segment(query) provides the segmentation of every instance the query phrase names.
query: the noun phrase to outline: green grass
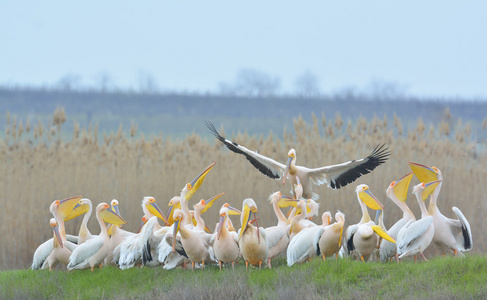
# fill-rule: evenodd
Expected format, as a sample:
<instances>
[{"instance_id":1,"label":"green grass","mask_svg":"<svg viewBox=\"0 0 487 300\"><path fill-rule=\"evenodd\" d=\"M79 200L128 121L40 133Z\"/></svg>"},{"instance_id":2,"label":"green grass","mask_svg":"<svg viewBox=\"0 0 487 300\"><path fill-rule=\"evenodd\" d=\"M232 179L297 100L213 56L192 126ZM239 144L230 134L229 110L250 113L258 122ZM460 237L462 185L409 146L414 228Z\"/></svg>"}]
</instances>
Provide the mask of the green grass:
<instances>
[{"instance_id":1,"label":"green grass","mask_svg":"<svg viewBox=\"0 0 487 300\"><path fill-rule=\"evenodd\" d=\"M273 269L251 270L247 271L241 262L235 269L226 269L219 271L217 266L211 266L203 270L164 270L160 268L134 268L123 271L113 267L106 267L93 273L87 270L70 273L63 271L45 271L17 270L0 272L0 299L19 299L33 298L40 299L141 299L157 298L162 299L224 299L294 299L299 297L308 299L335 298L459 298L487 298L487 256L469 256L463 260L450 257L438 257L427 262L414 263L409 261L398 264L394 263L364 263L347 259L322 261L318 259L302 265L287 267L284 259L276 260Z\"/></svg>"}]
</instances>

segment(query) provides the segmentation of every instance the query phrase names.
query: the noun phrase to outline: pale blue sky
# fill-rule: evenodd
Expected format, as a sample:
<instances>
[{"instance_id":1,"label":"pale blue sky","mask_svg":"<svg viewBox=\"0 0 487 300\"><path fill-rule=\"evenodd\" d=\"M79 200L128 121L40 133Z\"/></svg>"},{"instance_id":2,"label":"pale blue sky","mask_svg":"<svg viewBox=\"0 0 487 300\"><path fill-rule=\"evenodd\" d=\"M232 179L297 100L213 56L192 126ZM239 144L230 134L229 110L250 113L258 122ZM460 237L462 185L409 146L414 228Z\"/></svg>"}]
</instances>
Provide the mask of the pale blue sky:
<instances>
[{"instance_id":1,"label":"pale blue sky","mask_svg":"<svg viewBox=\"0 0 487 300\"><path fill-rule=\"evenodd\" d=\"M406 87L409 94L429 96L487 97L487 1L389 1L366 1L362 0L342 1L211 1L0 1L0 84L54 85L65 74L78 74L83 85L95 85L102 71L109 74L115 85L122 87L137 87L141 74L152 74L161 89L180 90L216 91L220 82L233 82L238 71L245 68L257 70L280 78L283 91L293 91L295 79L308 70L318 77L322 92L332 92L351 86L364 89L373 81L394 82Z\"/></svg>"}]
</instances>

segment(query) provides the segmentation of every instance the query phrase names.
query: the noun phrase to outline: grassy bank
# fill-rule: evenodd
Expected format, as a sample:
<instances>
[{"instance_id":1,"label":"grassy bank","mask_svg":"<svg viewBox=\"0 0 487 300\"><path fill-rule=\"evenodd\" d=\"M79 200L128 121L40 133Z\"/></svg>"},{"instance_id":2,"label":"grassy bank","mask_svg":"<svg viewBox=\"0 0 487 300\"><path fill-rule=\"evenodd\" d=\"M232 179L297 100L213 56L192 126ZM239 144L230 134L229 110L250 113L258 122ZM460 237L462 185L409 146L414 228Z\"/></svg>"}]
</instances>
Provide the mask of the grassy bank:
<instances>
[{"instance_id":1,"label":"grassy bank","mask_svg":"<svg viewBox=\"0 0 487 300\"><path fill-rule=\"evenodd\" d=\"M93 273L88 270L69 273L62 271L42 271L20 270L0 272L0 298L19 299L31 298L42 299L146 299L150 298L169 299L217 299L221 298L234 299L294 299L302 296L307 299L328 298L443 298L487 298L487 257L474 255L463 259L456 259L452 257L436 257L428 262L415 264L410 261L398 264L394 263L363 263L346 259L322 261L318 258L306 264L289 268L285 264L285 260L277 260L273 269L252 270L246 271L244 265L240 262L235 269L226 269L220 272L217 266L211 266L202 271L178 270L164 270L160 268L134 268L124 271L111 267L106 267Z\"/></svg>"}]
</instances>

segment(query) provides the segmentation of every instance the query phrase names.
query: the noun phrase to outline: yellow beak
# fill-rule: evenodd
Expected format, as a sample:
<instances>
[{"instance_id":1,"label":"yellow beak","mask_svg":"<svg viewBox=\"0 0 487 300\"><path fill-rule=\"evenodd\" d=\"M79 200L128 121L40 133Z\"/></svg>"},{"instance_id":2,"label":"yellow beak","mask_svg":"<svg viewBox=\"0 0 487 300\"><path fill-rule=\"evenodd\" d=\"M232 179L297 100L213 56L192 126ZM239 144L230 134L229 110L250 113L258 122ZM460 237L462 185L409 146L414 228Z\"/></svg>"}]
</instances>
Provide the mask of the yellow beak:
<instances>
[{"instance_id":1,"label":"yellow beak","mask_svg":"<svg viewBox=\"0 0 487 300\"><path fill-rule=\"evenodd\" d=\"M189 201L192 197L194 194L199 188L203 182L205 177L210 170L212 169L216 162L214 162L211 164L197 176L191 181L188 185L189 192L186 194L185 199Z\"/></svg>"},{"instance_id":2,"label":"yellow beak","mask_svg":"<svg viewBox=\"0 0 487 300\"><path fill-rule=\"evenodd\" d=\"M152 214L156 216L162 220L167 224L168 224L168 222L166 218L163 214L161 210L157 204L158 203L154 202L147 205L146 206L147 208Z\"/></svg>"},{"instance_id":3,"label":"yellow beak","mask_svg":"<svg viewBox=\"0 0 487 300\"><path fill-rule=\"evenodd\" d=\"M412 171L411 173L407 174L397 181L394 187L394 193L395 195L400 201L405 202L407 198L408 189L413 175Z\"/></svg>"},{"instance_id":4,"label":"yellow beak","mask_svg":"<svg viewBox=\"0 0 487 300\"><path fill-rule=\"evenodd\" d=\"M212 197L206 201L205 200L205 205L201 212L201 214L205 213L209 208L211 208L215 200L219 198L225 194L223 193L221 193Z\"/></svg>"},{"instance_id":5,"label":"yellow beak","mask_svg":"<svg viewBox=\"0 0 487 300\"><path fill-rule=\"evenodd\" d=\"M384 208L383 206L375 196L371 193L369 189L362 191L359 194L360 199L370 208L376 210L383 210Z\"/></svg>"},{"instance_id":6,"label":"yellow beak","mask_svg":"<svg viewBox=\"0 0 487 300\"><path fill-rule=\"evenodd\" d=\"M89 210L89 205L85 204L81 204L78 202L65 219L65 221L67 221L75 218L85 213Z\"/></svg>"},{"instance_id":7,"label":"yellow beak","mask_svg":"<svg viewBox=\"0 0 487 300\"><path fill-rule=\"evenodd\" d=\"M424 189L422 193L422 200L425 201L428 197L436 188L442 181L441 180L437 180L435 181L429 182L424 184Z\"/></svg>"},{"instance_id":8,"label":"yellow beak","mask_svg":"<svg viewBox=\"0 0 487 300\"><path fill-rule=\"evenodd\" d=\"M248 223L250 219L250 207L249 209L248 205L245 205L243 210L243 214L241 228L239 236L239 240L240 239L243 233L247 227Z\"/></svg>"},{"instance_id":9,"label":"yellow beak","mask_svg":"<svg viewBox=\"0 0 487 300\"><path fill-rule=\"evenodd\" d=\"M287 178L287 177L291 163L292 162L294 157L289 156L288 158L288 162L287 162L285 171L283 177L283 185L284 185Z\"/></svg>"},{"instance_id":10,"label":"yellow beak","mask_svg":"<svg viewBox=\"0 0 487 300\"><path fill-rule=\"evenodd\" d=\"M378 225L372 225L371 227L374 231L377 234L384 239L390 242L395 243L396 243L396 240L389 235Z\"/></svg>"},{"instance_id":11,"label":"yellow beak","mask_svg":"<svg viewBox=\"0 0 487 300\"><path fill-rule=\"evenodd\" d=\"M412 170L418 179L422 182L429 182L433 181L438 180L436 172L431 168L417 163L409 162L409 165Z\"/></svg>"},{"instance_id":12,"label":"yellow beak","mask_svg":"<svg viewBox=\"0 0 487 300\"><path fill-rule=\"evenodd\" d=\"M60 201L58 209L58 211L63 219L66 219L69 215L75 206L76 206L83 196L79 195L81 196L76 196L65 199Z\"/></svg>"},{"instance_id":13,"label":"yellow beak","mask_svg":"<svg viewBox=\"0 0 487 300\"><path fill-rule=\"evenodd\" d=\"M110 223L114 225L120 225L127 224L127 222L120 216L114 212L111 208L108 208L100 212L100 215L105 222Z\"/></svg>"},{"instance_id":14,"label":"yellow beak","mask_svg":"<svg viewBox=\"0 0 487 300\"><path fill-rule=\"evenodd\" d=\"M179 219L176 219L174 223L173 234L172 253L173 252L174 254L175 250L176 238L178 232L180 228L180 223L181 223Z\"/></svg>"}]
</instances>

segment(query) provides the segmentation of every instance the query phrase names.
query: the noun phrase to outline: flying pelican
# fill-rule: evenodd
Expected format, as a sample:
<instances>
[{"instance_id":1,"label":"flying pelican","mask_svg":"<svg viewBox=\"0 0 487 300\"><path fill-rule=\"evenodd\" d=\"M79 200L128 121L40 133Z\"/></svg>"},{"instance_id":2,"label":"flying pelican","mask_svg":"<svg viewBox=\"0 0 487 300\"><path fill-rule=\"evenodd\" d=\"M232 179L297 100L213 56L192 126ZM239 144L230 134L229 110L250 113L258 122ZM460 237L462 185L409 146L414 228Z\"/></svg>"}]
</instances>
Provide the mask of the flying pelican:
<instances>
[{"instance_id":1,"label":"flying pelican","mask_svg":"<svg viewBox=\"0 0 487 300\"><path fill-rule=\"evenodd\" d=\"M69 263L67 267L69 270L78 269L85 269L89 267L94 271L94 267L99 264L102 268L102 263L106 256L107 256L110 249L108 232L105 221L106 222L116 225L127 224L120 216L110 209L109 205L105 203L100 203L96 209L96 217L99 223L101 231L99 235L95 238L93 238L78 246L72 253L69 259Z\"/></svg>"},{"instance_id":2,"label":"flying pelican","mask_svg":"<svg viewBox=\"0 0 487 300\"><path fill-rule=\"evenodd\" d=\"M452 207L452 211L457 215L457 219L451 219L443 215L437 206L437 199L443 182L440 182L431 196L428 211L433 218L433 222L435 230L433 241L439 250L445 253L454 253L455 256L459 254L463 255L463 252L471 250L473 245L472 235L470 225L468 221L458 207ZM430 167L410 162L409 164L412 169L420 181L425 182L436 180L444 180L441 171L435 167Z\"/></svg>"},{"instance_id":3,"label":"flying pelican","mask_svg":"<svg viewBox=\"0 0 487 300\"><path fill-rule=\"evenodd\" d=\"M396 240L400 230L408 221L416 219L413 213L406 204L405 200L406 201L408 189L413 174L411 172L400 179L392 182L389 186L386 191L387 196L401 209L403 213L403 217L399 220L391 227L387 231L388 234ZM395 256L398 262L397 248L396 244L388 241L383 240L380 246L379 253L380 261L383 262L387 261L390 258Z\"/></svg>"},{"instance_id":4,"label":"flying pelican","mask_svg":"<svg viewBox=\"0 0 487 300\"><path fill-rule=\"evenodd\" d=\"M364 184L359 184L356 189L357 198L362 211L362 217L359 223L348 227L345 234L346 238L343 245L347 255L350 255L354 250L363 262L367 261L377 245L377 235L382 237L391 241L396 241L389 236L378 226L371 219L366 206L376 210L384 210L383 206L370 191L368 186Z\"/></svg>"},{"instance_id":5,"label":"flying pelican","mask_svg":"<svg viewBox=\"0 0 487 300\"><path fill-rule=\"evenodd\" d=\"M423 255L423 251L429 246L433 238L435 229L434 230L433 217L429 215L424 202L429 195L441 181L432 181L426 184L422 182L413 188L413 192L416 197L421 210L421 219L417 220L409 220L399 231L397 239L397 253L401 259L402 257L414 255L414 261L417 262L417 256L418 252L426 262L427 258Z\"/></svg>"},{"instance_id":6,"label":"flying pelican","mask_svg":"<svg viewBox=\"0 0 487 300\"><path fill-rule=\"evenodd\" d=\"M266 232L262 227L258 227L256 213L258 212L256 204L254 200L250 198L248 198L243 201L241 219L241 227L238 233L239 235L239 246L242 256L246 263L246 268L248 271L248 265L259 266L260 270L263 261L267 259L268 250L267 243ZM256 226L248 223L253 213Z\"/></svg>"},{"instance_id":7,"label":"flying pelican","mask_svg":"<svg viewBox=\"0 0 487 300\"><path fill-rule=\"evenodd\" d=\"M269 199L272 205L278 221L278 225L265 228L267 239L268 245L268 254L267 259L268 267L272 268L270 260L278 256L282 253L285 252L289 243L289 237L287 231L287 227L289 222L282 212L278 204L282 198L281 192L278 191L270 195Z\"/></svg>"},{"instance_id":8,"label":"flying pelican","mask_svg":"<svg viewBox=\"0 0 487 300\"><path fill-rule=\"evenodd\" d=\"M176 242L176 237L178 232L180 232L181 238L181 243L188 257L192 263L192 269L195 270L195 263L201 263L203 269L206 261L207 262L211 261L214 256L213 249L211 248L210 241L212 235L207 233L203 231L198 230L190 229L185 226L181 226L186 216L187 215L181 211L183 210L175 210L174 215L175 222L173 225L173 230L172 249L173 253L175 252Z\"/></svg>"},{"instance_id":9,"label":"flying pelican","mask_svg":"<svg viewBox=\"0 0 487 300\"><path fill-rule=\"evenodd\" d=\"M339 211L335 215L336 222L328 226L325 226L322 234L319 240L319 246L320 254L325 262L326 257L329 257L335 254L337 259L341 243L343 228L345 221L345 215ZM321 218L330 218L332 216L326 215L326 211ZM323 220L323 224L332 222L330 221Z\"/></svg>"},{"instance_id":10,"label":"flying pelican","mask_svg":"<svg viewBox=\"0 0 487 300\"><path fill-rule=\"evenodd\" d=\"M327 183L327 186L333 189L338 189L351 183L361 176L369 173L387 160L389 153L384 144L380 146L376 146L370 155L365 158L350 161L340 164L311 169L306 167L296 166L296 151L293 149L289 150L287 164L283 164L263 155L259 154L221 136L211 122L206 121L207 126L219 141L220 141L231 151L244 155L251 164L267 177L278 180L283 179L283 185L288 177L293 187L293 193L295 196L294 186L297 182L297 176L303 187L303 198L317 200L319 196L313 193L311 183L318 185Z\"/></svg>"},{"instance_id":11,"label":"flying pelican","mask_svg":"<svg viewBox=\"0 0 487 300\"><path fill-rule=\"evenodd\" d=\"M287 265L291 266L296 263L302 263L306 261L310 261L314 257L320 254L319 244L320 238L324 231L326 226L330 225L331 216L330 212L325 212L323 215L323 222L322 226L307 227L303 229L292 238L289 244L287 251Z\"/></svg>"},{"instance_id":12,"label":"flying pelican","mask_svg":"<svg viewBox=\"0 0 487 300\"><path fill-rule=\"evenodd\" d=\"M83 196L76 196L61 200L55 200L50 206L50 211L58 223L59 232L61 236L66 236L64 223L65 219L69 218L73 218L76 216L71 214L72 211L82 197ZM52 238L43 243L38 247L34 253L33 258L33 262L31 268L33 270L41 269L43 266L46 260L52 252L54 239ZM67 239L74 242L78 242L78 238L74 236L67 235Z\"/></svg>"},{"instance_id":13,"label":"flying pelican","mask_svg":"<svg viewBox=\"0 0 487 300\"><path fill-rule=\"evenodd\" d=\"M241 211L237 209L232 207L227 203L225 203L220 210L220 219L217 228L216 234L213 235L210 242L213 246L215 257L218 261L220 269L220 271L222 267L222 263L232 263L232 268L234 268L235 261L236 261L240 253L238 243L238 234L234 231L229 231L227 227L228 225L229 215L240 215Z\"/></svg>"}]
</instances>

